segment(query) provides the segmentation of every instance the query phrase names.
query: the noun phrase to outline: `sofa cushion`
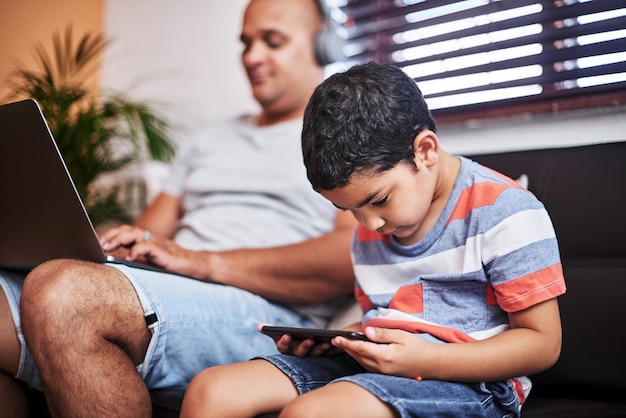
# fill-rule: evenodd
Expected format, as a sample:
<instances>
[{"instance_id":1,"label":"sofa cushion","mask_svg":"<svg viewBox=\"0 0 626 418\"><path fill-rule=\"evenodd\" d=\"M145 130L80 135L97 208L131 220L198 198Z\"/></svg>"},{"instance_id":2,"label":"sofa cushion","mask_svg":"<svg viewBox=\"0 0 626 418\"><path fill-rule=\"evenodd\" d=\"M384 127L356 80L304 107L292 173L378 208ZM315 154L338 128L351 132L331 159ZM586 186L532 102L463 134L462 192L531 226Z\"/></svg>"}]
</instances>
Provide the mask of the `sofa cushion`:
<instances>
[{"instance_id":1,"label":"sofa cushion","mask_svg":"<svg viewBox=\"0 0 626 418\"><path fill-rule=\"evenodd\" d=\"M616 404L615 402L598 400L569 398L543 398L533 399L526 405L522 409L522 418L597 418L626 417L626 404Z\"/></svg>"},{"instance_id":2,"label":"sofa cushion","mask_svg":"<svg viewBox=\"0 0 626 418\"><path fill-rule=\"evenodd\" d=\"M626 159L626 142L619 142L566 148L519 151L499 154L469 155L469 157L514 179L524 174L528 176L528 187L546 207L553 221L559 243L562 258L626 258L626 219L624 215L626 208L626 195L622 188L626 181L626 170L624 166Z\"/></svg>"},{"instance_id":3,"label":"sofa cushion","mask_svg":"<svg viewBox=\"0 0 626 418\"><path fill-rule=\"evenodd\" d=\"M620 142L567 148L534 150L472 156L468 157L516 179L524 174L528 176L528 187L545 205L552 219L559 243L567 289L567 293L559 298L563 330L563 343L561 355L555 366L532 377L534 386L529 398L522 410L524 417L583 417L626 416L626 344L623 337L623 330L626 323L626 310L621 307L626 291L626 195L621 187L626 181L626 142Z\"/></svg>"},{"instance_id":4,"label":"sofa cushion","mask_svg":"<svg viewBox=\"0 0 626 418\"><path fill-rule=\"evenodd\" d=\"M184 394L184 390L164 389L160 389L158 390L151 390L150 394L152 401L153 411L152 418L178 418Z\"/></svg>"},{"instance_id":5,"label":"sofa cushion","mask_svg":"<svg viewBox=\"0 0 626 418\"><path fill-rule=\"evenodd\" d=\"M626 342L623 335L626 322L626 310L623 305L626 294L626 260L595 259L585 260L574 260L564 259L563 263L568 292L559 298L563 332L563 341L561 355L556 365L548 370L535 376L533 380L536 384L536 395L609 397L614 396L626 400Z\"/></svg>"}]
</instances>

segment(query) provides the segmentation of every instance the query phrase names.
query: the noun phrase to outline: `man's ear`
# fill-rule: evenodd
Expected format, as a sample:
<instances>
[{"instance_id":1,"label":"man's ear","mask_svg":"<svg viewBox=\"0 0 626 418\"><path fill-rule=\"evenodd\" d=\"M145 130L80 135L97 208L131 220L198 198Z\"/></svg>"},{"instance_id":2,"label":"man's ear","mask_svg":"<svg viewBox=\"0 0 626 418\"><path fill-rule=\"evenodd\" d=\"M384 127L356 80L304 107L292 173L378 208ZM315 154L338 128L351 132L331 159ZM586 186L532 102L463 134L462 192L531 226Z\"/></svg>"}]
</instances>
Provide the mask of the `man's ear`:
<instances>
[{"instance_id":1,"label":"man's ear","mask_svg":"<svg viewBox=\"0 0 626 418\"><path fill-rule=\"evenodd\" d=\"M424 130L416 136L413 143L414 155L414 160L417 167L427 166L431 166L438 161L439 151L439 144L437 135L432 130Z\"/></svg>"}]
</instances>

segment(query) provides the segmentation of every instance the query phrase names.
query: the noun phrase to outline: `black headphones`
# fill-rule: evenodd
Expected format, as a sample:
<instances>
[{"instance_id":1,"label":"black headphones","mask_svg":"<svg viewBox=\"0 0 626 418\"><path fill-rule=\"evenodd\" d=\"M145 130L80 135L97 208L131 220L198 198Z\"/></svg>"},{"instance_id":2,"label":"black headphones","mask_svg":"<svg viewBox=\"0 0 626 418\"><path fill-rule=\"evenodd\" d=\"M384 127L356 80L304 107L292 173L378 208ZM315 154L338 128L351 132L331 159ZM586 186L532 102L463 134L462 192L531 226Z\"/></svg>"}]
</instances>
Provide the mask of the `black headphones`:
<instances>
[{"instance_id":1,"label":"black headphones","mask_svg":"<svg viewBox=\"0 0 626 418\"><path fill-rule=\"evenodd\" d=\"M318 8L326 23L323 29L316 34L314 48L315 57L318 63L323 66L346 59L343 53L344 40L337 35L338 22L333 19L325 0L316 0Z\"/></svg>"}]
</instances>

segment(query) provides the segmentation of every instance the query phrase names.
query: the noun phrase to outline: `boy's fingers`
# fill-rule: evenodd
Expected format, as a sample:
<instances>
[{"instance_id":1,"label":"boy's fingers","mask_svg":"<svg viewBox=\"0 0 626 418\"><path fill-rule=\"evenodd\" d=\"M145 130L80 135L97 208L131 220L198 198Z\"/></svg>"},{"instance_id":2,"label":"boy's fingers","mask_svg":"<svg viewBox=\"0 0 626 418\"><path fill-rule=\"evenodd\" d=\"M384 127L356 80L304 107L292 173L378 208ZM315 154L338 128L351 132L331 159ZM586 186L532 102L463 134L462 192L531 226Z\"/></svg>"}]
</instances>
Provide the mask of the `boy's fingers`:
<instances>
[{"instance_id":1,"label":"boy's fingers","mask_svg":"<svg viewBox=\"0 0 626 418\"><path fill-rule=\"evenodd\" d=\"M397 343L403 340L407 333L406 331L386 328L368 327L365 330L365 334L371 341L379 343Z\"/></svg>"}]
</instances>

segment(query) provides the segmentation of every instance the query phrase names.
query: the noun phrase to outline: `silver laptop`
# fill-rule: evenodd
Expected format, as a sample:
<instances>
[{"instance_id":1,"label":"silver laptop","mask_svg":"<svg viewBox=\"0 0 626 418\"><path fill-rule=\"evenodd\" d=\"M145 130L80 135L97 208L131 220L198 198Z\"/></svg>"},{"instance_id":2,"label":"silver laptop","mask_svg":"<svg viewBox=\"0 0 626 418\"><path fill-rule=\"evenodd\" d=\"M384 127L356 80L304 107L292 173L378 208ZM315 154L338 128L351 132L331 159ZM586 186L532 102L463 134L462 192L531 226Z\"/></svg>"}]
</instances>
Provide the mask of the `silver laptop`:
<instances>
[{"instance_id":1,"label":"silver laptop","mask_svg":"<svg viewBox=\"0 0 626 418\"><path fill-rule=\"evenodd\" d=\"M47 260L63 258L79 259L101 263L107 261L160 271L158 267L114 258L106 255L99 242L96 233L39 106L36 101L30 99L0 106L0 268L26 271Z\"/></svg>"}]
</instances>

